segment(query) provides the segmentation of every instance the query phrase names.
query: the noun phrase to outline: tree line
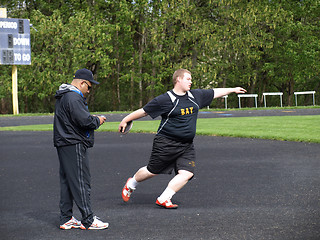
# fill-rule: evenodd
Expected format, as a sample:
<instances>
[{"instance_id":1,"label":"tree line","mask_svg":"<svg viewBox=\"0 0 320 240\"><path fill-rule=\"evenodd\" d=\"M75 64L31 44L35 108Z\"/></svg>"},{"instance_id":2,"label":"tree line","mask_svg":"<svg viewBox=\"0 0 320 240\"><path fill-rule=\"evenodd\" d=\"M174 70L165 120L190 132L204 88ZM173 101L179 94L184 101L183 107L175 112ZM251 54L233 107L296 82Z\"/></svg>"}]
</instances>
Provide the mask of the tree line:
<instances>
[{"instance_id":1,"label":"tree line","mask_svg":"<svg viewBox=\"0 0 320 240\"><path fill-rule=\"evenodd\" d=\"M241 86L247 89L249 93L259 93L259 106L263 106L262 92L284 92L284 105L295 105L293 92L317 90L317 103L319 103L320 81L320 0L291 0L287 1L275 0L248 1L242 0L109 0L34 0L24 1L18 0L6 1L0 0L0 6L7 8L8 18L30 18L31 32L32 65L18 67L19 100L20 112L54 112L54 94L62 83L71 82L74 72L80 68L89 68L93 73L95 79L101 83L92 89L92 93L88 97L90 111L132 110L142 106L154 97L172 88L172 73L179 68L186 68L192 72L193 88L208 88ZM0 113L12 113L11 96L11 66L0 64ZM237 108L237 96L229 96L228 106ZM224 107L223 99L212 102L212 107ZM279 105L279 98L269 97L268 104ZM244 99L246 106L254 106L253 99ZM312 100L305 96L305 100L310 104Z\"/></svg>"}]
</instances>

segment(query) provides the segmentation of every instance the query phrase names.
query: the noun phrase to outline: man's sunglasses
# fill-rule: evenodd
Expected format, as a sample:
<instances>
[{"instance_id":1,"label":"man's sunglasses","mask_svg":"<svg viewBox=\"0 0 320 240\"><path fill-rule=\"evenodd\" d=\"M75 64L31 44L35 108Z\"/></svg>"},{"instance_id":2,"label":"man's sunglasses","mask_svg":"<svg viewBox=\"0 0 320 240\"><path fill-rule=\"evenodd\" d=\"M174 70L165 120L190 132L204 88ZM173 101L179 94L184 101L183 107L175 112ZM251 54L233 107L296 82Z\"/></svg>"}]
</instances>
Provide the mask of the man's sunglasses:
<instances>
[{"instance_id":1,"label":"man's sunglasses","mask_svg":"<svg viewBox=\"0 0 320 240\"><path fill-rule=\"evenodd\" d=\"M88 83L84 81L84 83L88 86L88 90L90 90L92 88L91 85L90 87Z\"/></svg>"}]
</instances>

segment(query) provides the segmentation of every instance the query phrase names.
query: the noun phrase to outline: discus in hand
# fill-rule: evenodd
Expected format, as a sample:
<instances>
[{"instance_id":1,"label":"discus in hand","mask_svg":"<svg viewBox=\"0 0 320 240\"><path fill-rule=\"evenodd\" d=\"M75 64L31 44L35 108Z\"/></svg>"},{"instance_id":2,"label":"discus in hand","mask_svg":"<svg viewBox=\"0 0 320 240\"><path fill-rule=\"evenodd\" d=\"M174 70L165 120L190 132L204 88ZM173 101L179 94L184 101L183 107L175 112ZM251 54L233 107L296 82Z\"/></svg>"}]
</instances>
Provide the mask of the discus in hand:
<instances>
[{"instance_id":1,"label":"discus in hand","mask_svg":"<svg viewBox=\"0 0 320 240\"><path fill-rule=\"evenodd\" d=\"M122 127L120 133L123 135L127 134L131 129L133 125L133 121L129 121L128 123L127 121L127 125L123 131L123 129Z\"/></svg>"}]
</instances>

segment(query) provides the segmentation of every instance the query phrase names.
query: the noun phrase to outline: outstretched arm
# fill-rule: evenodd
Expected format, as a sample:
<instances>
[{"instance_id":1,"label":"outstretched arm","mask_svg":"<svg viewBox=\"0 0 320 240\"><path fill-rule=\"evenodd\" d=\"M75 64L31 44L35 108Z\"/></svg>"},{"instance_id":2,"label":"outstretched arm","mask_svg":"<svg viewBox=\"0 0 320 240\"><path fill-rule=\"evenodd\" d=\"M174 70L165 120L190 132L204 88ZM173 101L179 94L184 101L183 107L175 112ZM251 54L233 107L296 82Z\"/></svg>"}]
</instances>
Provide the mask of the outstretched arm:
<instances>
[{"instance_id":1,"label":"outstretched arm","mask_svg":"<svg viewBox=\"0 0 320 240\"><path fill-rule=\"evenodd\" d=\"M244 88L240 87L237 87L233 88L219 88L213 89L214 91L214 98L217 98L222 97L231 93L246 93L246 90Z\"/></svg>"},{"instance_id":2,"label":"outstretched arm","mask_svg":"<svg viewBox=\"0 0 320 240\"><path fill-rule=\"evenodd\" d=\"M119 126L118 130L120 133L121 129L123 132L125 128L126 127L128 122L144 117L148 115L143 109L142 107L141 109L139 109L131 113L124 118L123 119L120 123Z\"/></svg>"}]
</instances>

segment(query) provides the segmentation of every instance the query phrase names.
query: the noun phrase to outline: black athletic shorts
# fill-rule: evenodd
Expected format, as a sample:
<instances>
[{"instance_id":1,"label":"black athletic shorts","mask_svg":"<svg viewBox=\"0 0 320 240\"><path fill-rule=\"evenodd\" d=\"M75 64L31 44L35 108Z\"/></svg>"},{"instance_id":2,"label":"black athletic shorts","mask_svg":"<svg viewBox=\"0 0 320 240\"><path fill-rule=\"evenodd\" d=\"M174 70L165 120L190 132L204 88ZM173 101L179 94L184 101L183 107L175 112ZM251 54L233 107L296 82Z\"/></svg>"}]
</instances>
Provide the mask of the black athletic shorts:
<instances>
[{"instance_id":1,"label":"black athletic shorts","mask_svg":"<svg viewBox=\"0 0 320 240\"><path fill-rule=\"evenodd\" d=\"M154 174L171 174L174 169L176 175L179 170L186 170L190 172L194 173L195 165L195 151L194 147L193 142L184 143L169 139L163 136L156 135L153 142L153 146L151 156L149 162L147 166L148 171Z\"/></svg>"}]
</instances>

